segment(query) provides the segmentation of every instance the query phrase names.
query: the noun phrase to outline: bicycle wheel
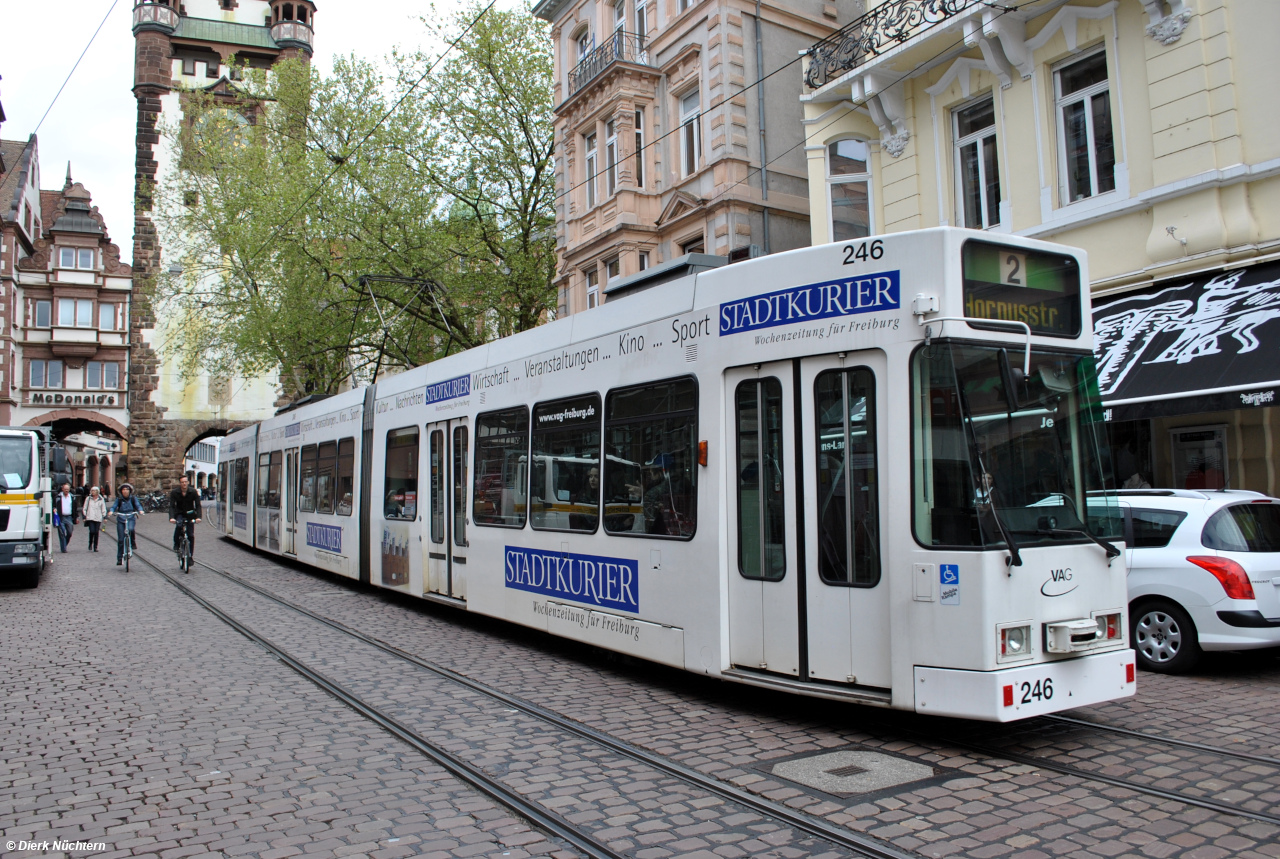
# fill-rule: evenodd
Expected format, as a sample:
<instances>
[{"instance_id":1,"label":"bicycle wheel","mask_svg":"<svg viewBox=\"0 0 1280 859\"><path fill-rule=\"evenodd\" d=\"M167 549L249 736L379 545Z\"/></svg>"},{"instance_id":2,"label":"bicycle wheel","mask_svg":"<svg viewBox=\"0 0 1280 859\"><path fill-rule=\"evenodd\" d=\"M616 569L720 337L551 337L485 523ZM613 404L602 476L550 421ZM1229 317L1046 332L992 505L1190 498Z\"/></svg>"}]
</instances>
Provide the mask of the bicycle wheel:
<instances>
[{"instance_id":1,"label":"bicycle wheel","mask_svg":"<svg viewBox=\"0 0 1280 859\"><path fill-rule=\"evenodd\" d=\"M124 556L124 562L125 572L128 573L130 568L130 561L132 554L130 550L127 547Z\"/></svg>"}]
</instances>

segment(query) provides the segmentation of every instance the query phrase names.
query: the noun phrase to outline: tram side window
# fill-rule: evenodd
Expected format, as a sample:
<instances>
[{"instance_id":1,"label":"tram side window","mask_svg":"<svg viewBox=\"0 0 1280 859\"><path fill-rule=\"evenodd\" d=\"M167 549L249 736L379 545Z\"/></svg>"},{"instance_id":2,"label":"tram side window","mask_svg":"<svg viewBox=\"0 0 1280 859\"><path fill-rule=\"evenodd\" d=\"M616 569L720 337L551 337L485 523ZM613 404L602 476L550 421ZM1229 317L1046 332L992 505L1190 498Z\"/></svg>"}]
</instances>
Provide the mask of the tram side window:
<instances>
[{"instance_id":1,"label":"tram side window","mask_svg":"<svg viewBox=\"0 0 1280 859\"><path fill-rule=\"evenodd\" d=\"M270 453L261 453L258 457L257 498L257 506L264 508L268 506L270 482Z\"/></svg>"},{"instance_id":2,"label":"tram side window","mask_svg":"<svg viewBox=\"0 0 1280 859\"><path fill-rule=\"evenodd\" d=\"M783 474L782 386L777 378L769 378L742 381L735 392L737 448L738 541L739 571L747 579L782 580L786 573Z\"/></svg>"},{"instance_id":3,"label":"tram side window","mask_svg":"<svg viewBox=\"0 0 1280 859\"><path fill-rule=\"evenodd\" d=\"M334 513L334 496L336 485L337 441L321 443L318 447L317 460L316 503L316 512L330 514Z\"/></svg>"},{"instance_id":4,"label":"tram side window","mask_svg":"<svg viewBox=\"0 0 1280 859\"><path fill-rule=\"evenodd\" d=\"M235 482L233 504L240 505L249 505L249 495L248 491L250 460L247 456L235 460Z\"/></svg>"},{"instance_id":5,"label":"tram side window","mask_svg":"<svg viewBox=\"0 0 1280 859\"><path fill-rule=\"evenodd\" d=\"M872 588L880 581L881 567L879 526L874 374L865 367L823 372L815 381L815 403L817 432L818 566L820 576L826 584Z\"/></svg>"},{"instance_id":6,"label":"tram side window","mask_svg":"<svg viewBox=\"0 0 1280 859\"><path fill-rule=\"evenodd\" d=\"M265 506L271 509L280 509L281 503L281 476L283 461L283 451L275 451L270 454L267 501Z\"/></svg>"},{"instance_id":7,"label":"tram side window","mask_svg":"<svg viewBox=\"0 0 1280 859\"><path fill-rule=\"evenodd\" d=\"M384 492L384 518L389 519L414 520L417 515L417 505L419 453L419 431L416 426L390 431L387 437Z\"/></svg>"},{"instance_id":8,"label":"tram side window","mask_svg":"<svg viewBox=\"0 0 1280 859\"><path fill-rule=\"evenodd\" d=\"M468 434L465 426L460 426L454 429L453 463L454 519L454 544L459 547L466 547L468 543L466 534L465 497L467 483L468 451Z\"/></svg>"},{"instance_id":9,"label":"tram side window","mask_svg":"<svg viewBox=\"0 0 1280 859\"><path fill-rule=\"evenodd\" d=\"M536 529L562 531L595 532L599 520L600 484L601 401L597 393L535 405L532 442L534 475L530 490L531 525Z\"/></svg>"},{"instance_id":10,"label":"tram side window","mask_svg":"<svg viewBox=\"0 0 1280 859\"><path fill-rule=\"evenodd\" d=\"M445 488L444 464L443 460L444 432L438 429L430 432L429 437L430 501L430 529L429 536L432 543L439 544L445 542L445 512L444 508Z\"/></svg>"},{"instance_id":11,"label":"tram side window","mask_svg":"<svg viewBox=\"0 0 1280 859\"><path fill-rule=\"evenodd\" d=\"M523 406L479 416L476 421L475 444L475 481L473 493L473 517L476 524L506 527L523 528L527 517L528 458L529 440L529 410Z\"/></svg>"},{"instance_id":12,"label":"tram side window","mask_svg":"<svg viewBox=\"0 0 1280 859\"><path fill-rule=\"evenodd\" d=\"M338 515L349 516L353 514L354 483L354 438L346 438L339 441L338 448L336 488L336 511Z\"/></svg>"},{"instance_id":13,"label":"tram side window","mask_svg":"<svg viewBox=\"0 0 1280 859\"><path fill-rule=\"evenodd\" d=\"M696 531L696 455L698 391L692 377L609 391L605 411L604 526L612 534L690 539Z\"/></svg>"},{"instance_id":14,"label":"tram side window","mask_svg":"<svg viewBox=\"0 0 1280 859\"><path fill-rule=\"evenodd\" d=\"M309 445L302 448L300 454L300 487L299 509L303 512L315 512L317 457L317 445Z\"/></svg>"}]
</instances>

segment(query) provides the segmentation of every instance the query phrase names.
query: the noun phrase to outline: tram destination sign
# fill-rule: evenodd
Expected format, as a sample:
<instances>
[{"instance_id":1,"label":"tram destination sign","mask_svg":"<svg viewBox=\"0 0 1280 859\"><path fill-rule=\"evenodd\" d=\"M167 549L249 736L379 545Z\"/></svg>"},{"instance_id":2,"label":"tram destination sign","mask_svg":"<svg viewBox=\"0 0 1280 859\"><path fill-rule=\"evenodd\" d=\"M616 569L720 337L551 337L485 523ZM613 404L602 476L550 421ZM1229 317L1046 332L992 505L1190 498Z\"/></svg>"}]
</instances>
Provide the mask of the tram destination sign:
<instances>
[{"instance_id":1,"label":"tram destination sign","mask_svg":"<svg viewBox=\"0 0 1280 859\"><path fill-rule=\"evenodd\" d=\"M720 336L828 318L900 309L900 272L895 270L811 284L748 297L720 304Z\"/></svg>"},{"instance_id":2,"label":"tram destination sign","mask_svg":"<svg viewBox=\"0 0 1280 859\"><path fill-rule=\"evenodd\" d=\"M964 313L967 318L1023 322L1035 333L1061 337L1077 337L1081 332L1080 270L1075 258L1062 254L1041 252L976 241L967 241L962 250Z\"/></svg>"}]
</instances>

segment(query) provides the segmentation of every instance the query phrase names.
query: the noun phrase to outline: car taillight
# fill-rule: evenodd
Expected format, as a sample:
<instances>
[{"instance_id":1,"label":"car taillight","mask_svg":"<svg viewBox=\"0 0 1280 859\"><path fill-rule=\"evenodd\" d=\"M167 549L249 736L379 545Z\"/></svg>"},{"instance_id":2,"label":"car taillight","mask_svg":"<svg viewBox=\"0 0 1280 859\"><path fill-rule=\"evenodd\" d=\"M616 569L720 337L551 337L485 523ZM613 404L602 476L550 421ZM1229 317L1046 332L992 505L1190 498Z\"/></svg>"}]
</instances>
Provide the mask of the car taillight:
<instances>
[{"instance_id":1,"label":"car taillight","mask_svg":"<svg viewBox=\"0 0 1280 859\"><path fill-rule=\"evenodd\" d=\"M1254 600L1255 596L1252 586L1244 569L1236 562L1229 559L1211 556L1189 556L1187 560L1211 573L1220 582L1229 598L1244 600Z\"/></svg>"},{"instance_id":2,"label":"car taillight","mask_svg":"<svg viewBox=\"0 0 1280 859\"><path fill-rule=\"evenodd\" d=\"M1112 614L1100 615L1096 616L1096 621L1098 629L1098 640L1103 641L1107 641L1118 640L1121 635L1121 616L1118 612Z\"/></svg>"}]
</instances>

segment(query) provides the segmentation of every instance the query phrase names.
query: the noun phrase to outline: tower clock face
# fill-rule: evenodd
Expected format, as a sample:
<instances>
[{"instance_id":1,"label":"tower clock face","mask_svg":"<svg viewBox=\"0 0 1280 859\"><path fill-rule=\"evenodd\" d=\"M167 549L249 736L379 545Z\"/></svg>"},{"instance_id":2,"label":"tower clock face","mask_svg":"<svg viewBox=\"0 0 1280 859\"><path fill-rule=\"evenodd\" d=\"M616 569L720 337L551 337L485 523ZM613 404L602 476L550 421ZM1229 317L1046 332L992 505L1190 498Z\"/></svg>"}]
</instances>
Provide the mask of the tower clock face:
<instances>
[{"instance_id":1,"label":"tower clock face","mask_svg":"<svg viewBox=\"0 0 1280 859\"><path fill-rule=\"evenodd\" d=\"M198 147L208 153L226 148L239 149L248 145L247 120L241 113L230 108L216 106L196 119L193 125L194 138Z\"/></svg>"}]
</instances>

